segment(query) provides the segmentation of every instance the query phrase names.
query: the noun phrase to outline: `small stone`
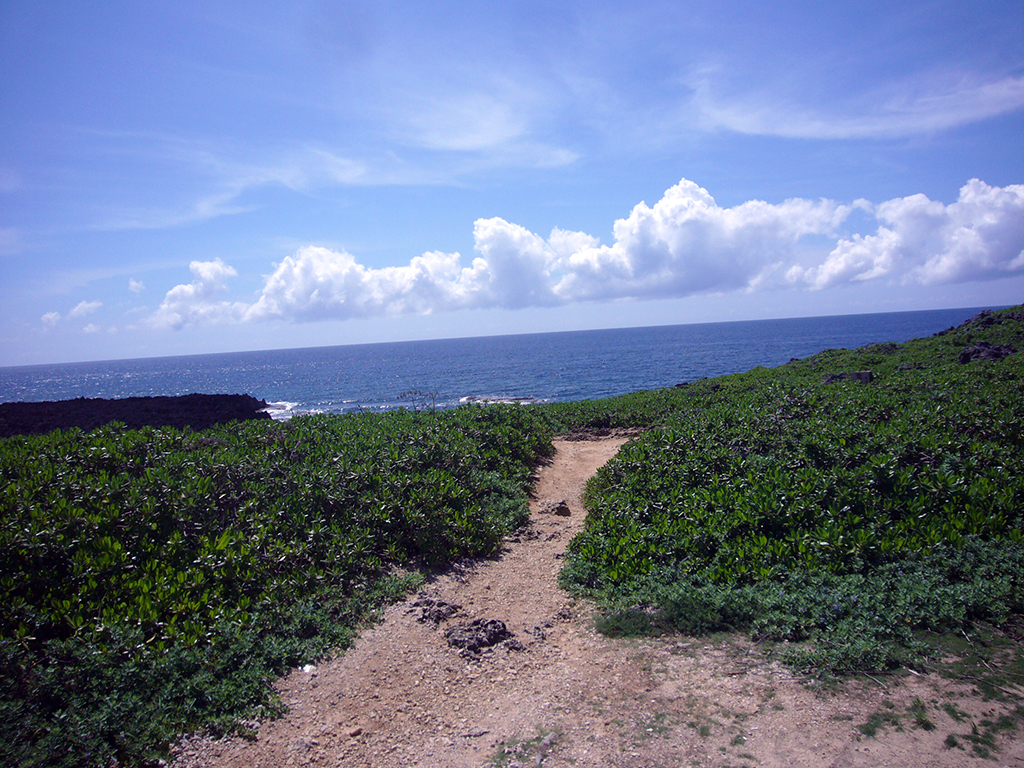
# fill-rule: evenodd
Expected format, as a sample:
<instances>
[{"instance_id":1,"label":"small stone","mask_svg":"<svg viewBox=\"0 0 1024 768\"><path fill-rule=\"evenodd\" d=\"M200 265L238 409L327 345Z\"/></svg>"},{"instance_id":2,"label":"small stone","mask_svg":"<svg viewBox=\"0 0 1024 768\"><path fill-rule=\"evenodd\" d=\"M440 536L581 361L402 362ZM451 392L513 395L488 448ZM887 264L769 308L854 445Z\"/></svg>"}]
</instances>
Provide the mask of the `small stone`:
<instances>
[{"instance_id":1,"label":"small stone","mask_svg":"<svg viewBox=\"0 0 1024 768\"><path fill-rule=\"evenodd\" d=\"M351 729L350 729L348 733L349 737L353 738L357 737L363 733L363 727L356 727Z\"/></svg>"},{"instance_id":2,"label":"small stone","mask_svg":"<svg viewBox=\"0 0 1024 768\"><path fill-rule=\"evenodd\" d=\"M450 646L460 648L474 655L478 654L483 649L488 648L512 637L512 633L508 631L504 623L499 620L476 619L469 624L450 627L444 632Z\"/></svg>"},{"instance_id":3,"label":"small stone","mask_svg":"<svg viewBox=\"0 0 1024 768\"><path fill-rule=\"evenodd\" d=\"M546 502L540 506L539 512L543 514L552 514L565 517L571 516L571 512L568 503L564 500Z\"/></svg>"},{"instance_id":4,"label":"small stone","mask_svg":"<svg viewBox=\"0 0 1024 768\"><path fill-rule=\"evenodd\" d=\"M448 603L442 600L427 597L424 597L412 603L412 609L420 608L421 614L417 620L424 623L431 622L436 626L443 621L446 621L454 616L461 610L462 606Z\"/></svg>"}]
</instances>

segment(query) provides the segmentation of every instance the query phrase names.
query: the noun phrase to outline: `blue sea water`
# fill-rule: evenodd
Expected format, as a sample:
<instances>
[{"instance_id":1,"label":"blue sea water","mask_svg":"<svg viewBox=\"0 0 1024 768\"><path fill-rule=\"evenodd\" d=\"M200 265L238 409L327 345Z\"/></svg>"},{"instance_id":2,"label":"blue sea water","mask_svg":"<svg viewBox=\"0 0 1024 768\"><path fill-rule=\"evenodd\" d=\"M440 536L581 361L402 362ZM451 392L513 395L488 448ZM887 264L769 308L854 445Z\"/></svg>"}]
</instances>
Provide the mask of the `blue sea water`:
<instances>
[{"instance_id":1,"label":"blue sea water","mask_svg":"<svg viewBox=\"0 0 1024 768\"><path fill-rule=\"evenodd\" d=\"M202 393L249 394L277 405L271 414L280 419L299 413L407 407L420 398L402 394L413 390L428 393L436 407L448 407L472 400L566 401L599 398L748 370L758 366L772 367L831 348L856 348L872 342L899 342L930 335L958 324L981 310L980 308L683 325L372 344L0 368L0 402L61 400L80 397L105 398Z\"/></svg>"}]
</instances>

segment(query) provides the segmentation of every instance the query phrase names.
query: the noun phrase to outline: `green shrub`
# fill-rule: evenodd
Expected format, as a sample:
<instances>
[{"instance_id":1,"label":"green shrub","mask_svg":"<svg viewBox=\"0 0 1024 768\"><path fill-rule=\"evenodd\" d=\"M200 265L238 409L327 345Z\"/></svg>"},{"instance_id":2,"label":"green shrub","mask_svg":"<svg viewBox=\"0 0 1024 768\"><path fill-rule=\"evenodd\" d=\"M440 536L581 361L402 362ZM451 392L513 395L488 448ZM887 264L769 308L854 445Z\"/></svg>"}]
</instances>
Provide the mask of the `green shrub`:
<instances>
[{"instance_id":1,"label":"green shrub","mask_svg":"<svg viewBox=\"0 0 1024 768\"><path fill-rule=\"evenodd\" d=\"M771 370L761 369L701 384L700 389L652 392L596 404L564 404L554 411L562 425L584 428L611 402L630 406L631 425L655 427L627 446L587 484L586 500L590 511L585 530L571 542L561 577L564 586L602 600L615 633L633 625L640 634L656 628L698 633L740 627L761 638L812 641L811 650L791 650L786 659L801 669L828 673L887 669L922 658L914 631L962 628L979 619L999 624L1024 610L1024 355L960 364L960 351L981 341L1024 350L1024 314L1017 308L929 339L849 351L833 350ZM829 374L872 369L874 383L831 382ZM645 605L643 622L629 611Z\"/></svg>"},{"instance_id":2,"label":"green shrub","mask_svg":"<svg viewBox=\"0 0 1024 768\"><path fill-rule=\"evenodd\" d=\"M176 735L188 729L229 731L255 712L280 712L269 687L274 675L347 646L359 624L382 603L398 598L420 583L416 568L443 566L458 558L490 556L528 515L526 494L534 464L550 451L550 436L530 411L510 405L450 411L303 417L284 424L251 421L196 433L171 429L127 431L114 424L87 434L75 431L0 442L0 764L51 766L141 765L152 761ZM390 575L400 568L414 569L409 577Z\"/></svg>"}]
</instances>

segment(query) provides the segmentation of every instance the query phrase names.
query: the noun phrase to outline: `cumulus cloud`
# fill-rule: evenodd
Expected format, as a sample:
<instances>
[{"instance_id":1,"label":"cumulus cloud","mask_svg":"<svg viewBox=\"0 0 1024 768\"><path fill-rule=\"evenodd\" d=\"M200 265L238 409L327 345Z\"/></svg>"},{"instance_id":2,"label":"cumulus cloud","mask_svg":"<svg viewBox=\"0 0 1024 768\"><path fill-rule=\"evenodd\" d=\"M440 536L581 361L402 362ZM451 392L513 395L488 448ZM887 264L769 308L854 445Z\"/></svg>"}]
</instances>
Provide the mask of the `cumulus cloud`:
<instances>
[{"instance_id":1,"label":"cumulus cloud","mask_svg":"<svg viewBox=\"0 0 1024 768\"><path fill-rule=\"evenodd\" d=\"M98 333L101 329L97 324L90 323L83 327L83 332L89 334Z\"/></svg>"},{"instance_id":2,"label":"cumulus cloud","mask_svg":"<svg viewBox=\"0 0 1024 768\"><path fill-rule=\"evenodd\" d=\"M428 313L437 310L450 310L476 305L489 280L487 264L477 258L469 268L461 267L459 254L431 252L412 259L407 266L372 269L358 263L350 253L309 245L282 261L268 278L260 298L245 313L245 319L282 318L299 321L364 317L383 314Z\"/></svg>"},{"instance_id":3,"label":"cumulus cloud","mask_svg":"<svg viewBox=\"0 0 1024 768\"><path fill-rule=\"evenodd\" d=\"M875 207L875 216L882 223L875 234L841 239L822 264L808 268L795 266L786 274L792 282L804 282L815 288L824 288L842 283L889 277L904 282L931 284L989 280L1024 273L1024 185L992 187L977 179L973 179L961 188L957 202L947 205L919 194L884 202Z\"/></svg>"},{"instance_id":4,"label":"cumulus cloud","mask_svg":"<svg viewBox=\"0 0 1024 768\"><path fill-rule=\"evenodd\" d=\"M60 313L55 311L50 312L46 313L41 317L41 321L44 326L48 328L54 328L61 319Z\"/></svg>"},{"instance_id":5,"label":"cumulus cloud","mask_svg":"<svg viewBox=\"0 0 1024 768\"><path fill-rule=\"evenodd\" d=\"M685 179L667 191L652 208L641 201L627 218L616 221L613 230L615 243L607 247L593 243L559 259L555 272L559 275L554 291L562 301L621 298L662 298L746 288L758 281L765 271L793 258L794 248L805 235L831 235L850 213L850 208L827 200L789 199L778 205L755 200L730 208L721 208L706 190Z\"/></svg>"},{"instance_id":6,"label":"cumulus cloud","mask_svg":"<svg viewBox=\"0 0 1024 768\"><path fill-rule=\"evenodd\" d=\"M129 281L128 287L131 292L138 294L145 290L145 286L143 282L130 278Z\"/></svg>"},{"instance_id":7,"label":"cumulus cloud","mask_svg":"<svg viewBox=\"0 0 1024 768\"><path fill-rule=\"evenodd\" d=\"M87 301L83 300L68 312L68 318L76 317L83 317L97 310L102 306L102 302L98 301Z\"/></svg>"},{"instance_id":8,"label":"cumulus cloud","mask_svg":"<svg viewBox=\"0 0 1024 768\"><path fill-rule=\"evenodd\" d=\"M247 307L244 303L223 301L219 298L225 287L225 279L237 275L236 270L219 259L212 261L192 261L189 267L194 279L191 283L176 286L168 291L158 310L146 320L151 327L179 329L187 325L202 322L222 322L240 319Z\"/></svg>"},{"instance_id":9,"label":"cumulus cloud","mask_svg":"<svg viewBox=\"0 0 1024 768\"><path fill-rule=\"evenodd\" d=\"M406 266L375 269L362 265L349 253L311 245L284 259L269 276L259 300L245 311L244 319L278 318L301 321L443 311L474 307L525 308L622 297L643 298L673 296L746 287L768 265L790 257L795 243L806 234L828 234L848 216L849 208L827 201L790 200L776 206L757 200L730 209L719 207L705 189L684 179L652 207L640 202L628 217L615 223L615 244L603 247L593 235L556 228L547 239L502 218L479 219L474 226L476 256L468 267L462 267L460 255L431 252L415 258Z\"/></svg>"},{"instance_id":10,"label":"cumulus cloud","mask_svg":"<svg viewBox=\"0 0 1024 768\"><path fill-rule=\"evenodd\" d=\"M155 327L178 328L194 322L278 319L299 322L484 308L516 308L554 306L583 301L667 298L783 287L816 289L875 280L931 284L994 279L1024 272L1024 186L993 187L975 179L962 188L957 202L947 205L919 194L875 204L860 198L848 206L829 200L790 199L776 204L755 200L727 208L719 205L707 190L684 178L652 206L642 202L613 226L613 242L607 245L588 233L555 228L547 238L501 218L479 219L474 223L475 256L467 267L458 253L428 252L399 267L371 268L346 251L307 245L278 263L253 304L222 300L226 279L237 273L221 261L191 263L194 281L171 289L149 323ZM854 208L877 218L877 231L866 235L843 231Z\"/></svg>"}]
</instances>

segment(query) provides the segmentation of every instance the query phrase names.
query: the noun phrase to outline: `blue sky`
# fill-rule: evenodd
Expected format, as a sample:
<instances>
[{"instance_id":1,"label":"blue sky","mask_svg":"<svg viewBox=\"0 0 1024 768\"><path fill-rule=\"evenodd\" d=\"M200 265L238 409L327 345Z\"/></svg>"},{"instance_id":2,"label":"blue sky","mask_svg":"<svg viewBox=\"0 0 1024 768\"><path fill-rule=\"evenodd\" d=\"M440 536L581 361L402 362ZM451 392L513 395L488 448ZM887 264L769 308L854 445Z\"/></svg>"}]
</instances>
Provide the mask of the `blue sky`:
<instances>
[{"instance_id":1,"label":"blue sky","mask_svg":"<svg viewBox=\"0 0 1024 768\"><path fill-rule=\"evenodd\" d=\"M163 9L140 3L63 4L0 1L0 365L10 365L491 334L1020 303L1024 295L1024 7L1017 2L790 3L587 2L182 2Z\"/></svg>"}]
</instances>

